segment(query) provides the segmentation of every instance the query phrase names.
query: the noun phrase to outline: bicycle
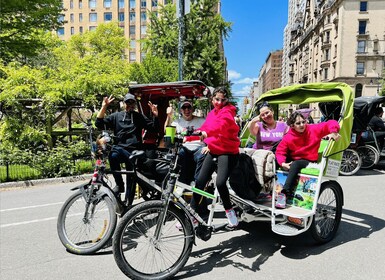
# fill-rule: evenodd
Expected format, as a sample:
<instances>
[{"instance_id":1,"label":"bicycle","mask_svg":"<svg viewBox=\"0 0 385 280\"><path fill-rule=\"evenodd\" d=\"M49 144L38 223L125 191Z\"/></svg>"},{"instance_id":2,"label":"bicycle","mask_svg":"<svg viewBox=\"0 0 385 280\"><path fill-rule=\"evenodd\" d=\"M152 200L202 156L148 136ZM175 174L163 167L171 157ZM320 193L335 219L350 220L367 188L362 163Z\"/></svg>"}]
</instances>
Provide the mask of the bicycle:
<instances>
[{"instance_id":1,"label":"bicycle","mask_svg":"<svg viewBox=\"0 0 385 280\"><path fill-rule=\"evenodd\" d=\"M161 191L161 184L138 168L138 161L146 157L144 151L134 150L130 158L130 166L126 166L127 170L123 171L114 171L108 170L106 166L109 152L112 146L109 140L111 136L104 130L102 136L97 143L97 149L92 154L96 160L93 175L89 182L71 189L71 191L75 191L64 203L58 215L57 228L59 239L67 250L73 253L81 255L94 253L107 246L117 226L117 215L121 216L133 205L137 183L145 200L159 199ZM126 187L123 200L121 198L121 194L117 195L113 192L108 175L118 173L126 176ZM90 123L88 125L89 133L92 148L94 151L95 146L92 142L92 127ZM160 158L159 162L168 163L167 158ZM102 138L108 141L98 142Z\"/></svg>"},{"instance_id":2,"label":"bicycle","mask_svg":"<svg viewBox=\"0 0 385 280\"><path fill-rule=\"evenodd\" d=\"M175 146L172 150L169 177L161 200L144 202L133 207L126 213L120 221L114 234L112 247L115 260L119 268L124 274L132 279L169 279L178 273L186 263L190 255L196 237L206 241L210 239L213 233L223 230L230 230L226 223L214 223L214 214L220 201L219 194L215 186L215 174L209 186L214 192L197 189L178 181L178 171L177 160L178 150L182 144L178 137ZM271 200L245 199L240 197L232 190L229 184L230 198L241 222L264 221L271 221L271 230L279 235L294 236L309 230L314 240L318 243L326 243L333 239L338 229L341 220L343 200L342 186L336 181L343 151L348 145L349 140L347 136L350 132L352 123L352 105L353 101L351 88L341 83L332 83L328 84L312 84L300 85L274 90L261 96L258 102L262 102L266 98L269 102L279 104L285 101L300 102L302 97L304 101L315 102L320 99L325 102L328 98L334 101L343 101L340 120L342 138L338 143L332 140L324 141L319 150L320 160L316 167L301 170L300 179L292 202L287 202L286 209L276 209L275 204L275 195L285 175L285 171L275 170L275 161L272 162L274 173L270 184L272 195ZM202 217L185 201L183 194L185 190L196 193L213 201L208 207L210 211L207 221ZM250 153L256 150L246 148L241 152Z\"/></svg>"}]
</instances>

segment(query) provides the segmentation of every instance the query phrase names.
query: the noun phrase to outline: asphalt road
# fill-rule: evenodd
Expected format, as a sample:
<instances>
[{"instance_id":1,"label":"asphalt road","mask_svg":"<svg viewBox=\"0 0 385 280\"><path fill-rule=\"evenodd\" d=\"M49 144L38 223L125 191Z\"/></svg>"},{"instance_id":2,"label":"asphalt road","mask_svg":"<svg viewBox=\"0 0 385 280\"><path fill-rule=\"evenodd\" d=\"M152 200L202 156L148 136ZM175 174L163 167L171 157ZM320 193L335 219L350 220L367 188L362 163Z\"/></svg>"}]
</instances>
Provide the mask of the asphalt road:
<instances>
[{"instance_id":1,"label":"asphalt road","mask_svg":"<svg viewBox=\"0 0 385 280\"><path fill-rule=\"evenodd\" d=\"M336 238L322 246L316 246L308 232L295 237L285 237L272 233L268 222L256 222L244 225L238 231L217 233L207 242L198 240L188 262L181 272L177 274L177 279L265 279L328 279L353 280L364 279L379 280L385 279L385 182L385 164L382 163L377 170L359 171L355 176L338 178L344 190L345 202L342 220ZM56 221L59 210L65 200L71 193L70 188L81 182L65 183L58 182L22 188L0 188L0 280L35 279L96 279L127 279L120 271L116 265L110 248L91 256L79 256L68 253L59 241L56 231Z\"/></svg>"}]
</instances>

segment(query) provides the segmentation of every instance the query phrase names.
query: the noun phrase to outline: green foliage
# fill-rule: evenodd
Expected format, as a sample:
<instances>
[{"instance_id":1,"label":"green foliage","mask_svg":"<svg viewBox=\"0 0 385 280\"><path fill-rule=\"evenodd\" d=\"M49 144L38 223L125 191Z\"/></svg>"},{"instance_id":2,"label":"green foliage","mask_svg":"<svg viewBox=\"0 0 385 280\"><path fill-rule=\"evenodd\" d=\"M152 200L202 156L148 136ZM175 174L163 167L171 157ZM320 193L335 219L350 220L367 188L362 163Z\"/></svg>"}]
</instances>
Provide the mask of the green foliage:
<instances>
[{"instance_id":1,"label":"green foliage","mask_svg":"<svg viewBox=\"0 0 385 280\"><path fill-rule=\"evenodd\" d=\"M225 82L225 67L222 46L222 38L226 39L231 29L231 23L225 22L220 14L215 13L215 8L218 4L218 0L197 0L192 4L190 13L185 16L185 35L183 39L184 50L183 59L183 80L197 79L202 81L211 86L223 85ZM150 54L154 56L177 60L178 58L178 24L175 11L175 6L171 5L167 5L159 11L159 18L154 12L150 16L150 24L147 31L148 37L144 41L145 50Z\"/></svg>"},{"instance_id":2,"label":"green foliage","mask_svg":"<svg viewBox=\"0 0 385 280\"><path fill-rule=\"evenodd\" d=\"M1 0L0 35L0 49L1 59L6 62L16 59L23 59L33 57L40 53L46 47L44 37L42 37L41 30L49 30L56 29L62 25L60 21L60 15L62 11L62 0Z\"/></svg>"},{"instance_id":3,"label":"green foliage","mask_svg":"<svg viewBox=\"0 0 385 280\"><path fill-rule=\"evenodd\" d=\"M135 81L140 84L153 83L160 83L165 82L174 81L178 79L178 62L175 60L158 57L155 57L151 55L147 55L142 63L131 63L130 68L129 78L131 81Z\"/></svg>"}]
</instances>

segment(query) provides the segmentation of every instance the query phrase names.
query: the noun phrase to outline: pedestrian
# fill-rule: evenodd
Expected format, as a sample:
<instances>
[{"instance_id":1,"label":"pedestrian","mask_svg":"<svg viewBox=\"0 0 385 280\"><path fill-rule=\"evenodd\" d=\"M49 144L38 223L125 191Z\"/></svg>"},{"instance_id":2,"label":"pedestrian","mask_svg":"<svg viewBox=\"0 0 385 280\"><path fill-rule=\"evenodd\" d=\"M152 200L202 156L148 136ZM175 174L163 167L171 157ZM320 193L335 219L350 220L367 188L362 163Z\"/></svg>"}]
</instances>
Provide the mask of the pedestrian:
<instances>
[{"instance_id":1,"label":"pedestrian","mask_svg":"<svg viewBox=\"0 0 385 280\"><path fill-rule=\"evenodd\" d=\"M307 121L302 113L295 111L288 120L289 130L284 136L278 145L275 153L278 164L283 168L289 171L283 188L278 195L276 206L278 208L286 208L286 199L294 197L296 179L301 169L306 168L309 163L318 161L318 150L323 137L328 136L337 141L340 137L339 132L340 127L337 121L333 120L316 124L307 124Z\"/></svg>"},{"instance_id":2,"label":"pedestrian","mask_svg":"<svg viewBox=\"0 0 385 280\"><path fill-rule=\"evenodd\" d=\"M218 87L213 91L212 102L214 109L210 111L203 125L197 130L201 132L204 143L208 145L202 149L202 153L206 154L203 164L196 183L196 188L203 189L211 178L211 176L215 170L217 174L216 179L216 186L219 192L226 214L230 228L238 226L238 220L232 206L228 189L226 183L238 159L240 141L238 137L239 127L236 123L234 118L236 114L236 107L231 104L228 100L229 96L228 90L224 87ZM200 195L194 192L193 197L192 208L199 210L203 207L199 203Z\"/></svg>"},{"instance_id":3,"label":"pedestrian","mask_svg":"<svg viewBox=\"0 0 385 280\"><path fill-rule=\"evenodd\" d=\"M109 159L111 170L117 171L121 170L120 164L125 163L127 168L130 164L129 159L132 150L139 149L143 149L142 142L142 131L145 129L151 132L159 132L158 110L156 105L152 104L149 100L148 105L153 116L151 120L150 119L136 111L137 100L136 100L134 95L127 93L124 98L124 111L116 112L106 116L106 111L109 105L116 99L112 96L104 98L102 104L100 111L98 112L95 124L98 128L103 130L108 129L113 131L114 139L113 145L109 155ZM117 194L124 192L124 182L121 174L113 174L116 185L112 190Z\"/></svg>"}]
</instances>

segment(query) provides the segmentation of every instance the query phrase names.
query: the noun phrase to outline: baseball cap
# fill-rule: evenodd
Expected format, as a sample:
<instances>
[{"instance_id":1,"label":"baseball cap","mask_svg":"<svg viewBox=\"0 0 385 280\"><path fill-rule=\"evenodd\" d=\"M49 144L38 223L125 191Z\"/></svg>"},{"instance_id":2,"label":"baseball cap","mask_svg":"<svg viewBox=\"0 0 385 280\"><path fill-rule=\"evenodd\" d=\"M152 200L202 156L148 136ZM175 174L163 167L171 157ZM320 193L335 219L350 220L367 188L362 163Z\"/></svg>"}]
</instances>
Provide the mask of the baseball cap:
<instances>
[{"instance_id":1,"label":"baseball cap","mask_svg":"<svg viewBox=\"0 0 385 280\"><path fill-rule=\"evenodd\" d=\"M124 102L126 102L130 100L134 100L135 101L136 100L134 95L133 95L129 93L127 93L124 98Z\"/></svg>"},{"instance_id":2,"label":"baseball cap","mask_svg":"<svg viewBox=\"0 0 385 280\"><path fill-rule=\"evenodd\" d=\"M183 100L185 101L181 102L181 107L182 107L187 105L188 107L188 105L192 107L193 107L192 101L190 100Z\"/></svg>"}]
</instances>

